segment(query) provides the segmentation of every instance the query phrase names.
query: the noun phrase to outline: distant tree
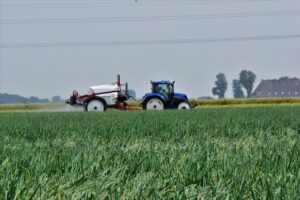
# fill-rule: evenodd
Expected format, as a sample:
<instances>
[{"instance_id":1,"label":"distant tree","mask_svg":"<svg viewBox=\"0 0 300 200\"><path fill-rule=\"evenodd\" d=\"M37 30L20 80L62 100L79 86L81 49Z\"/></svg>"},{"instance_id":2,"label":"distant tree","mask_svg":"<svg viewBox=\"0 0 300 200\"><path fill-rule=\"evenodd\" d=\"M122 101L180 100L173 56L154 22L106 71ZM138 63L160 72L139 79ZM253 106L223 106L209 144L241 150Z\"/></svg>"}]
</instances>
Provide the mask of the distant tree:
<instances>
[{"instance_id":1,"label":"distant tree","mask_svg":"<svg viewBox=\"0 0 300 200\"><path fill-rule=\"evenodd\" d=\"M204 100L215 99L213 97L209 96L203 96L196 98L199 100Z\"/></svg>"},{"instance_id":2,"label":"distant tree","mask_svg":"<svg viewBox=\"0 0 300 200\"><path fill-rule=\"evenodd\" d=\"M58 103L58 102L62 102L62 101L61 97L57 95L58 96L53 96L51 100L51 102Z\"/></svg>"},{"instance_id":3,"label":"distant tree","mask_svg":"<svg viewBox=\"0 0 300 200\"><path fill-rule=\"evenodd\" d=\"M131 89L128 89L128 95L133 98L136 99L136 94L135 90Z\"/></svg>"},{"instance_id":4,"label":"distant tree","mask_svg":"<svg viewBox=\"0 0 300 200\"><path fill-rule=\"evenodd\" d=\"M0 102L4 104L11 103L24 103L26 99L26 98L23 97L19 95L10 94L4 93L5 94L0 94Z\"/></svg>"},{"instance_id":5,"label":"distant tree","mask_svg":"<svg viewBox=\"0 0 300 200\"><path fill-rule=\"evenodd\" d=\"M31 96L30 98L29 96L28 103L49 103L50 102L49 99L45 98L46 99L40 99L37 97Z\"/></svg>"},{"instance_id":6,"label":"distant tree","mask_svg":"<svg viewBox=\"0 0 300 200\"><path fill-rule=\"evenodd\" d=\"M37 97L32 96L29 98L23 97L19 95L11 94L3 93L5 94L0 94L0 102L4 104L11 103L46 103L50 101L47 99L40 99Z\"/></svg>"},{"instance_id":7,"label":"distant tree","mask_svg":"<svg viewBox=\"0 0 300 200\"><path fill-rule=\"evenodd\" d=\"M239 75L239 80L242 86L246 89L247 93L247 98L250 98L253 90L254 83L256 79L256 76L252 71L242 70Z\"/></svg>"},{"instance_id":8,"label":"distant tree","mask_svg":"<svg viewBox=\"0 0 300 200\"><path fill-rule=\"evenodd\" d=\"M284 77L280 77L278 80L282 81L283 80L287 80L291 79L287 76L282 76Z\"/></svg>"},{"instance_id":9,"label":"distant tree","mask_svg":"<svg viewBox=\"0 0 300 200\"><path fill-rule=\"evenodd\" d=\"M49 99L45 98L43 99L39 99L39 101L37 102L42 103L49 103L50 102Z\"/></svg>"},{"instance_id":10,"label":"distant tree","mask_svg":"<svg viewBox=\"0 0 300 200\"><path fill-rule=\"evenodd\" d=\"M244 91L243 93L241 82L240 84L240 80L234 79L232 83L233 94L234 98L245 98Z\"/></svg>"},{"instance_id":11,"label":"distant tree","mask_svg":"<svg viewBox=\"0 0 300 200\"><path fill-rule=\"evenodd\" d=\"M216 85L212 90L213 95L215 96L217 95L219 99L221 99L225 97L225 93L227 89L228 85L228 82L227 81L224 73L220 73L216 75L217 80L215 81L215 85Z\"/></svg>"},{"instance_id":12,"label":"distant tree","mask_svg":"<svg viewBox=\"0 0 300 200\"><path fill-rule=\"evenodd\" d=\"M38 101L38 97L31 96L30 98L29 96L28 102L33 103L39 102Z\"/></svg>"}]
</instances>

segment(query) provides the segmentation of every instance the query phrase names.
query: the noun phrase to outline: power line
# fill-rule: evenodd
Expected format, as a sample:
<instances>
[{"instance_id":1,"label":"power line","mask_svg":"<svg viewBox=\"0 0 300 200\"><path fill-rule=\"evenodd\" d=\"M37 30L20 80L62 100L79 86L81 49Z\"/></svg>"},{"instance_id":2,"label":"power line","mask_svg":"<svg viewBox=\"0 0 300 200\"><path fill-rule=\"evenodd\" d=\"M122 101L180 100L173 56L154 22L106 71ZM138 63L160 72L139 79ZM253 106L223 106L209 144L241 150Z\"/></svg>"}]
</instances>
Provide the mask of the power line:
<instances>
[{"instance_id":1,"label":"power line","mask_svg":"<svg viewBox=\"0 0 300 200\"><path fill-rule=\"evenodd\" d=\"M206 3L211 4L237 3L259 3L268 2L272 3L277 2L300 2L299 0L206 0L196 1L190 0L184 1L180 1L173 0L175 1L149 1L145 2L139 1L141 2L129 1L130 2L124 1L111 2L109 1L105 2L95 1L91 2L87 1L81 1L71 2L73 1L65 2L56 2L48 3L50 2L40 3L42 2L34 3L28 3L14 4L16 3L8 4L3 4L2 7L4 9L9 9L30 8L28 9L35 8L66 8L99 7L120 7L139 6L143 7L150 6L156 6L191 5L197 5Z\"/></svg>"},{"instance_id":2,"label":"power line","mask_svg":"<svg viewBox=\"0 0 300 200\"><path fill-rule=\"evenodd\" d=\"M180 15L164 16L136 17L132 17L100 18L77 18L69 19L65 18L57 19L8 19L0 20L0 24L22 24L41 23L45 24L46 23L75 23L108 22L114 22L147 21L159 21L182 20L195 20L199 19L222 18L229 18L252 17L258 17L271 16L294 15L299 15L300 11L276 11L274 12L259 12L237 13L214 14L206 15L207 14L199 15Z\"/></svg>"},{"instance_id":3,"label":"power line","mask_svg":"<svg viewBox=\"0 0 300 200\"><path fill-rule=\"evenodd\" d=\"M186 44L209 43L213 43L232 42L255 41L277 40L290 39L300 39L300 34L295 34L293 35L278 35L258 36L238 37L216 38L202 38L180 39L172 39L150 40L145 40L123 41L117 41L95 42L41 42L31 43L33 42L27 43L2 43L0 47L6 49L21 48L43 48L66 47L94 47L117 46L135 46L154 45L158 45L181 44Z\"/></svg>"},{"instance_id":4,"label":"power line","mask_svg":"<svg viewBox=\"0 0 300 200\"><path fill-rule=\"evenodd\" d=\"M130 3L140 4L149 3L200 3L204 3L235 2L241 3L248 2L299 2L299 0L113 0L115 1L107 0L48 0L50 1L42 0L0 0L3 3L7 3L3 5L18 5L17 3L21 2L22 4L20 5L25 5L40 4L38 5L45 4L50 4L75 3L96 3L109 4Z\"/></svg>"}]
</instances>

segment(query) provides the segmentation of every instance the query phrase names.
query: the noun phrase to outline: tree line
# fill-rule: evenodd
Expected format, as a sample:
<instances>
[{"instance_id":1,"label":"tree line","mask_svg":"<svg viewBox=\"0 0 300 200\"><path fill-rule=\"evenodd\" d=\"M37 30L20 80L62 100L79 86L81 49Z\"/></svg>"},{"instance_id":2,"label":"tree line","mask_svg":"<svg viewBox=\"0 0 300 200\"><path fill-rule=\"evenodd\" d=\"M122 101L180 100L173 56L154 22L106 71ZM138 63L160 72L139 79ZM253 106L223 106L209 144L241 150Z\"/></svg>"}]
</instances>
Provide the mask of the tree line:
<instances>
[{"instance_id":1,"label":"tree line","mask_svg":"<svg viewBox=\"0 0 300 200\"><path fill-rule=\"evenodd\" d=\"M24 97L20 95L14 94L0 93L0 104L7 104L26 103L51 103L49 102L56 103L65 102L65 99L62 98L58 95L54 96L50 99L46 98L41 98L34 96L28 97ZM129 88L128 93L130 97L130 100L132 100L136 99L136 94L135 90Z\"/></svg>"},{"instance_id":2,"label":"tree line","mask_svg":"<svg viewBox=\"0 0 300 200\"><path fill-rule=\"evenodd\" d=\"M242 70L239 74L238 78L233 80L232 83L233 97L236 98L246 98L244 97L250 98L253 91L254 81L255 83L256 78L256 74L251 71L247 70ZM214 96L218 96L219 100L225 98L225 94L228 88L228 83L226 77L224 73L220 73L216 75L215 87L213 87L212 92ZM246 92L246 94L244 94L244 89Z\"/></svg>"},{"instance_id":3,"label":"tree line","mask_svg":"<svg viewBox=\"0 0 300 200\"><path fill-rule=\"evenodd\" d=\"M6 104L23 103L47 103L51 102L56 103L66 101L61 98L61 97L57 95L58 96L53 96L50 101L48 98L39 98L35 96L28 97L24 97L20 95L12 94L6 94L8 93L1 94L0 92L0 104Z\"/></svg>"}]
</instances>

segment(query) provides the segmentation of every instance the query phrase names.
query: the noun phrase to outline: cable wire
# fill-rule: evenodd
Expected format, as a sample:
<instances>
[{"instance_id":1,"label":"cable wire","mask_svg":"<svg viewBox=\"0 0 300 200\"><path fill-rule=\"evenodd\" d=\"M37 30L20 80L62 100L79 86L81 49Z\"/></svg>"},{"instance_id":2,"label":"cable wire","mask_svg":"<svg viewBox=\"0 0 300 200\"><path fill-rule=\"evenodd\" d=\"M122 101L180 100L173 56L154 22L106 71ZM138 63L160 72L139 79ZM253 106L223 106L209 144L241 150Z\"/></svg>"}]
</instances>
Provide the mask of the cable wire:
<instances>
[{"instance_id":1,"label":"cable wire","mask_svg":"<svg viewBox=\"0 0 300 200\"><path fill-rule=\"evenodd\" d=\"M77 18L69 19L65 18L57 19L6 19L0 20L0 24L24 24L41 23L45 24L46 23L81 23L104 22L122 22L155 21L160 21L183 20L196 20L200 19L223 18L230 18L253 17L263 17L267 16L298 15L300 14L300 11L283 11L279 12L273 11L275 12L259 12L237 13L229 13L219 14L187 15L183 15L161 16L139 17L126 17L104 18Z\"/></svg>"},{"instance_id":2,"label":"cable wire","mask_svg":"<svg viewBox=\"0 0 300 200\"><path fill-rule=\"evenodd\" d=\"M34 3L24 3L18 4L14 3L4 4L2 5L2 9L17 9L30 8L28 9L37 8L72 8L95 7L130 7L135 6L139 7L156 6L171 6L186 5L213 4L236 3L260 3L267 2L271 3L278 2L300 2L299 0L216 0L186 1L177 1L153 1L152 2L136 1L122 2L124 1L112 2L114 1L100 2L78 1L74 2L70 1L71 2L48 2L40 3L42 2Z\"/></svg>"},{"instance_id":3,"label":"cable wire","mask_svg":"<svg viewBox=\"0 0 300 200\"><path fill-rule=\"evenodd\" d=\"M172 39L150 40L144 40L122 41L115 41L93 42L41 42L31 43L33 42L27 43L1 43L0 47L5 49L20 48L43 48L66 47L94 47L117 46L135 46L154 45L158 45L181 44L187 44L208 43L212 43L233 42L256 41L274 40L291 39L300 39L300 34L294 34L292 35L278 35L258 36L238 37L216 38L202 38L180 39Z\"/></svg>"}]
</instances>

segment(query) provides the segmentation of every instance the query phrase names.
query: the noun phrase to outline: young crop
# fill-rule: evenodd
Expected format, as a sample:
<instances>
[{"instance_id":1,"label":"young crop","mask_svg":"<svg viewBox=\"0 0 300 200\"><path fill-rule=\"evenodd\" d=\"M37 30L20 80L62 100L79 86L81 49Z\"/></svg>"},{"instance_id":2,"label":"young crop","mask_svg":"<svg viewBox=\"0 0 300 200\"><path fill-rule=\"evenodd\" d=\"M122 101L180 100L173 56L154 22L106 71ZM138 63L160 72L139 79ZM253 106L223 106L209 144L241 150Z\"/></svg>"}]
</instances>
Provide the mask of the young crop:
<instances>
[{"instance_id":1,"label":"young crop","mask_svg":"<svg viewBox=\"0 0 300 200\"><path fill-rule=\"evenodd\" d=\"M187 111L173 111L153 112L147 111L125 112L89 113L82 112L68 113L0 113L0 199L295 199L299 199L300 193L300 107L291 107L202 109Z\"/></svg>"}]
</instances>

